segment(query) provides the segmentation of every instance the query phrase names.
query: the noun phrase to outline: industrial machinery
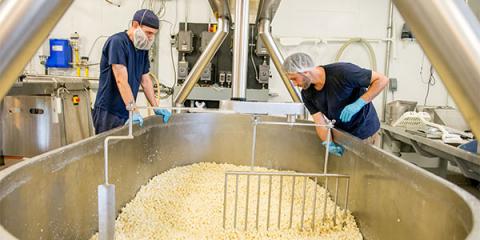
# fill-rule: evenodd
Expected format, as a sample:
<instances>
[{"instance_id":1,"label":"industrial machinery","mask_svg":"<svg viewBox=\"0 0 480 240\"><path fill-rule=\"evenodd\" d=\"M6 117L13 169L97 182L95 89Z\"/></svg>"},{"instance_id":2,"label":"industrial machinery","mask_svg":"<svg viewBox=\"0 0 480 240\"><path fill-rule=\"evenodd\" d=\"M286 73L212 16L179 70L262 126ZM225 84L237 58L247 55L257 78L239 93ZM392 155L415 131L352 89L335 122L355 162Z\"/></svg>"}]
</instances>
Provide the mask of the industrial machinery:
<instances>
[{"instance_id":1,"label":"industrial machinery","mask_svg":"<svg viewBox=\"0 0 480 240\"><path fill-rule=\"evenodd\" d=\"M194 87L184 105L193 107L195 102L204 102L206 106L212 108L218 108L220 100L228 100L232 98L232 53L233 33L229 32L225 40L211 60L206 66L201 75L198 81L198 85ZM178 51L178 71L177 82L174 95L177 95L180 88L184 82L191 70L190 68L198 61L201 53L208 50L207 46L214 36L216 29L213 24L201 23L180 23L180 30L176 37L176 47ZM267 52L260 39L255 37L258 33L255 23L249 25L251 34L248 49L247 94L249 100L264 101L268 101L268 84L270 77L270 59ZM185 24L188 24L188 30L185 30Z\"/></svg>"},{"instance_id":2,"label":"industrial machinery","mask_svg":"<svg viewBox=\"0 0 480 240\"><path fill-rule=\"evenodd\" d=\"M49 75L52 71L49 72L49 70L56 69L62 69L63 71L71 69L75 69L75 76L80 77L82 76L82 69L84 69L84 76L89 78L89 68L93 65L97 65L89 63L89 56L80 56L80 35L76 32L74 32L69 39L49 39L49 52L39 56L40 62L45 68L45 75Z\"/></svg>"},{"instance_id":3,"label":"industrial machinery","mask_svg":"<svg viewBox=\"0 0 480 240\"><path fill-rule=\"evenodd\" d=\"M4 156L25 157L31 157L83 139L93 135L93 128L90 111L90 98L88 90L88 79L51 77L40 76L36 77L30 76L16 83L1 103L1 125L2 151Z\"/></svg>"}]
</instances>

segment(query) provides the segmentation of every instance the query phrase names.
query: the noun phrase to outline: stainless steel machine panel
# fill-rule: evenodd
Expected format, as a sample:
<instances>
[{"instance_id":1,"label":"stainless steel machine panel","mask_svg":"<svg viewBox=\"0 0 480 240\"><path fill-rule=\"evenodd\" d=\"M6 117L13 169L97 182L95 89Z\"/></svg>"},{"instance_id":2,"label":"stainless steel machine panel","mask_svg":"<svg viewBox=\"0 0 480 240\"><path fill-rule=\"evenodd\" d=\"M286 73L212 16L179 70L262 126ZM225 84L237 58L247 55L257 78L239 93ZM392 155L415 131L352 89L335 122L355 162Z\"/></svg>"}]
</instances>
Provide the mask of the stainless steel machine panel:
<instances>
[{"instance_id":1,"label":"stainless steel machine panel","mask_svg":"<svg viewBox=\"0 0 480 240\"><path fill-rule=\"evenodd\" d=\"M25 156L30 157L62 146L61 131L61 124L58 118L53 111L55 105L54 98L49 96L6 96L3 103L4 105L2 112L2 124L3 154L7 156Z\"/></svg>"},{"instance_id":2,"label":"stainless steel machine panel","mask_svg":"<svg viewBox=\"0 0 480 240\"><path fill-rule=\"evenodd\" d=\"M433 239L437 240L468 239L480 239L480 201L458 187L403 160L339 131L334 131L335 141L345 146L346 152L342 158L333 156L328 167L330 172L351 175L351 181L349 207L356 219L365 238L369 240ZM0 239L89 239L97 230L97 187L103 180L103 140L108 136L127 134L127 128L121 128L98 135L33 158L0 172ZM134 197L139 188L152 177L174 167L204 161L248 165L250 160L252 117L244 115L202 114L175 114L167 125L158 117L146 118L143 128L134 127L134 140L123 140L110 143L110 180L116 187L117 211ZM324 151L313 127L258 126L257 165L279 169L286 169L304 172L322 172ZM285 118L264 118L271 121L285 121Z\"/></svg>"},{"instance_id":3,"label":"stainless steel machine panel","mask_svg":"<svg viewBox=\"0 0 480 240\"><path fill-rule=\"evenodd\" d=\"M89 96L87 91L71 91L70 94L63 96L63 113L64 120L65 138L66 144L74 143L75 142L86 138L93 135L94 130L92 125L90 107L90 101ZM74 102L78 99L78 103Z\"/></svg>"},{"instance_id":4,"label":"stainless steel machine panel","mask_svg":"<svg viewBox=\"0 0 480 240\"><path fill-rule=\"evenodd\" d=\"M67 93L62 94L60 98L49 96L7 96L0 105L4 105L1 112L2 132L1 130L3 156L31 157L62 146L68 144L81 140L93 135L93 128L91 118L89 97L87 91L72 90Z\"/></svg>"}]
</instances>

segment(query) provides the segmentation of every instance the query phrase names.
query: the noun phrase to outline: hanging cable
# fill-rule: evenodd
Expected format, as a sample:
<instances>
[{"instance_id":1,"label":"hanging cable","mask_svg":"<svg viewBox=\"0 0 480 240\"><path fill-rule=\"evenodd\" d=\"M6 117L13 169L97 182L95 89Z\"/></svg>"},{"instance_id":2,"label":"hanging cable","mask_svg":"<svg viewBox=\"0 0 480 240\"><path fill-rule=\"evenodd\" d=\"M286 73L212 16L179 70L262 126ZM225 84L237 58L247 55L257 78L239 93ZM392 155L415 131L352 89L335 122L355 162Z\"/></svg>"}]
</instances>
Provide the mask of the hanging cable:
<instances>
[{"instance_id":1,"label":"hanging cable","mask_svg":"<svg viewBox=\"0 0 480 240\"><path fill-rule=\"evenodd\" d=\"M155 96L157 100L161 100L166 99L172 95L173 93L173 88L167 86L161 83L159 79L158 79L156 75L150 72L149 74L157 87L157 91ZM166 94L162 96L162 93Z\"/></svg>"},{"instance_id":2,"label":"hanging cable","mask_svg":"<svg viewBox=\"0 0 480 240\"><path fill-rule=\"evenodd\" d=\"M140 8L143 9L148 9L155 13L159 18L163 18L166 12L166 7L165 9L166 4L166 0L143 0L141 5Z\"/></svg>"},{"instance_id":3,"label":"hanging cable","mask_svg":"<svg viewBox=\"0 0 480 240\"><path fill-rule=\"evenodd\" d=\"M431 65L430 68L430 73L429 78L427 84L427 89L424 101L424 105L426 105L430 90L430 87L435 85L436 83L436 78L434 76L434 72L433 65Z\"/></svg>"},{"instance_id":4,"label":"hanging cable","mask_svg":"<svg viewBox=\"0 0 480 240\"><path fill-rule=\"evenodd\" d=\"M255 77L258 82L259 80L259 76L256 64L255 63L253 55L253 49L255 45L254 40L254 28L253 26L251 32L251 36L250 53L250 57L255 73Z\"/></svg>"},{"instance_id":5,"label":"hanging cable","mask_svg":"<svg viewBox=\"0 0 480 240\"><path fill-rule=\"evenodd\" d=\"M173 78L174 79L172 88L176 86L177 84L177 75L175 66L175 62L173 52L173 48L174 47L170 46L170 55L171 59L172 67L174 73ZM172 22L165 20L160 20L161 22L165 22L170 25L170 35L173 35L173 30L174 24Z\"/></svg>"},{"instance_id":6,"label":"hanging cable","mask_svg":"<svg viewBox=\"0 0 480 240\"><path fill-rule=\"evenodd\" d=\"M422 83L427 84L428 82L429 81L424 81L423 76L424 62L425 58L425 54L423 54L422 60L420 68L420 73L419 71L421 81Z\"/></svg>"},{"instance_id":7,"label":"hanging cable","mask_svg":"<svg viewBox=\"0 0 480 240\"><path fill-rule=\"evenodd\" d=\"M115 3L111 0L105 0L106 2L117 7L120 7L120 4L117 4Z\"/></svg>"},{"instance_id":8,"label":"hanging cable","mask_svg":"<svg viewBox=\"0 0 480 240\"><path fill-rule=\"evenodd\" d=\"M111 36L102 35L98 37L94 40L94 41L89 51L87 57L88 55L89 60L90 58L94 48L99 40L103 38L107 38Z\"/></svg>"},{"instance_id":9,"label":"hanging cable","mask_svg":"<svg viewBox=\"0 0 480 240\"><path fill-rule=\"evenodd\" d=\"M178 8L177 1L175 1L175 21L174 19L175 24L167 20L162 19L166 13L166 0L143 0L141 6L142 9L148 9L154 12L158 17L160 21L170 25L169 35L174 35L174 29L176 25ZM156 81L159 90L161 86L166 89L167 89L167 93L171 90L173 94L173 87L176 86L177 81L175 63L173 55L173 50L171 45L170 48L170 55L172 64L172 68L174 73L173 78L173 86L171 88L161 83L155 75L151 74L152 78ZM168 94L165 97L161 97L159 92L158 97L159 99L163 99L167 98L172 94Z\"/></svg>"}]
</instances>

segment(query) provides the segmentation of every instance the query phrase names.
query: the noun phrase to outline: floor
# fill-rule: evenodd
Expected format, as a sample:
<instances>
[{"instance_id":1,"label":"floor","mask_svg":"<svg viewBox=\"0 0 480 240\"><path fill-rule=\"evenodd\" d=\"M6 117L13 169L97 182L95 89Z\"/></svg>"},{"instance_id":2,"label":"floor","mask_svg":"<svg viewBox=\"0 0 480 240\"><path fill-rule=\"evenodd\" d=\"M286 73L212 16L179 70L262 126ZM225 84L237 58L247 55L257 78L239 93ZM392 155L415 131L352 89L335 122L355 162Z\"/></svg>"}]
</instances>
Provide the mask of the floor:
<instances>
[{"instance_id":1,"label":"floor","mask_svg":"<svg viewBox=\"0 0 480 240\"><path fill-rule=\"evenodd\" d=\"M22 158L14 157L3 157L4 165L0 165L0 170L2 170L13 165L22 161L23 160Z\"/></svg>"}]
</instances>

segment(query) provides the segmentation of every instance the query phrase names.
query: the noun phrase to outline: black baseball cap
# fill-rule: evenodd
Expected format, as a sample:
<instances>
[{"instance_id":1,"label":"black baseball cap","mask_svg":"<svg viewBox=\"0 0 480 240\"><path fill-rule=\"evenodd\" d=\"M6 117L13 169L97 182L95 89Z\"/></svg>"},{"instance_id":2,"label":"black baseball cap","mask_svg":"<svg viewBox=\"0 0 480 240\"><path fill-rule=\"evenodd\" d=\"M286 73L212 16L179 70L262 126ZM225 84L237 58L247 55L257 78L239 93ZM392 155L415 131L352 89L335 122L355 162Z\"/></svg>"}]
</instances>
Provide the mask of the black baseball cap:
<instances>
[{"instance_id":1,"label":"black baseball cap","mask_svg":"<svg viewBox=\"0 0 480 240\"><path fill-rule=\"evenodd\" d=\"M153 11L146 9L142 9L137 11L136 11L133 17L133 21L137 21L140 25L144 25L155 29L159 29L159 20L158 18Z\"/></svg>"}]
</instances>

